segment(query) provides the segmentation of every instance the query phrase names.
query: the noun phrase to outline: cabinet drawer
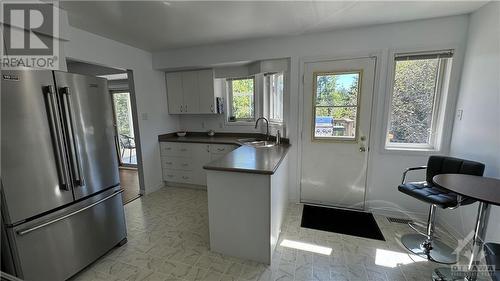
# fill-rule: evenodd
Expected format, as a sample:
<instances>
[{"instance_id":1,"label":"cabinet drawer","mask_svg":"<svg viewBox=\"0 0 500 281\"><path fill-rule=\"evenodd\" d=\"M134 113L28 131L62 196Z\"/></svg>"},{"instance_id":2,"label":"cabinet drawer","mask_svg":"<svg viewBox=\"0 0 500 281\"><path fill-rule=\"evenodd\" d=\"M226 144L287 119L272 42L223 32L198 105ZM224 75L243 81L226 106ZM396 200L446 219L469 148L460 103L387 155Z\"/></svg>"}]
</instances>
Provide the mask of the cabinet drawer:
<instances>
[{"instance_id":1,"label":"cabinet drawer","mask_svg":"<svg viewBox=\"0 0 500 281\"><path fill-rule=\"evenodd\" d=\"M191 144L182 143L168 142L162 142L161 144L160 142L161 155L164 156L172 156L187 157L191 157L193 149Z\"/></svg>"},{"instance_id":2,"label":"cabinet drawer","mask_svg":"<svg viewBox=\"0 0 500 281\"><path fill-rule=\"evenodd\" d=\"M178 161L177 164L176 168L179 170L193 171L193 164L191 159L181 159L181 161Z\"/></svg>"},{"instance_id":3,"label":"cabinet drawer","mask_svg":"<svg viewBox=\"0 0 500 281\"><path fill-rule=\"evenodd\" d=\"M172 159L168 157L163 157L162 155L161 160L161 164L163 169L174 169L175 165L175 161Z\"/></svg>"},{"instance_id":4,"label":"cabinet drawer","mask_svg":"<svg viewBox=\"0 0 500 281\"><path fill-rule=\"evenodd\" d=\"M210 152L213 153L228 153L236 149L239 146L234 145L218 144L211 144L210 147Z\"/></svg>"},{"instance_id":5,"label":"cabinet drawer","mask_svg":"<svg viewBox=\"0 0 500 281\"><path fill-rule=\"evenodd\" d=\"M170 155L174 155L176 150L176 145L175 143L167 142L161 142L160 145L160 152L162 156Z\"/></svg>"},{"instance_id":6,"label":"cabinet drawer","mask_svg":"<svg viewBox=\"0 0 500 281\"><path fill-rule=\"evenodd\" d=\"M174 157L170 156L164 157L162 155L161 159L162 163L162 167L163 169L174 170L185 170L189 171L193 170L193 161L191 158L179 157Z\"/></svg>"},{"instance_id":7,"label":"cabinet drawer","mask_svg":"<svg viewBox=\"0 0 500 281\"><path fill-rule=\"evenodd\" d=\"M193 172L187 171L170 170L164 169L163 172L163 179L164 181L181 183L196 184L196 181Z\"/></svg>"},{"instance_id":8,"label":"cabinet drawer","mask_svg":"<svg viewBox=\"0 0 500 281\"><path fill-rule=\"evenodd\" d=\"M177 176L177 171L171 170L163 169L163 180L165 181L174 182L178 182Z\"/></svg>"},{"instance_id":9,"label":"cabinet drawer","mask_svg":"<svg viewBox=\"0 0 500 281\"><path fill-rule=\"evenodd\" d=\"M179 172L178 176L179 182L183 183L196 184L194 174L193 172Z\"/></svg>"},{"instance_id":10,"label":"cabinet drawer","mask_svg":"<svg viewBox=\"0 0 500 281\"><path fill-rule=\"evenodd\" d=\"M210 156L210 161L214 161L219 159L225 156L227 154L225 153L211 153Z\"/></svg>"}]
</instances>

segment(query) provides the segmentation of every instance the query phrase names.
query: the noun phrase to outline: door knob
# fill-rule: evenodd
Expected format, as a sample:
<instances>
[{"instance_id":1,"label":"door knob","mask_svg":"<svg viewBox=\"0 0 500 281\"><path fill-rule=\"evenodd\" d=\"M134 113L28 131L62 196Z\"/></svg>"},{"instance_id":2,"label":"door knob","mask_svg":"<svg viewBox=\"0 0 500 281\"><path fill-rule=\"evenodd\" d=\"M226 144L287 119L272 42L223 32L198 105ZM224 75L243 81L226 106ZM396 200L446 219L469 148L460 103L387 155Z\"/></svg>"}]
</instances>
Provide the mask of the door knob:
<instances>
[{"instance_id":1,"label":"door knob","mask_svg":"<svg viewBox=\"0 0 500 281\"><path fill-rule=\"evenodd\" d=\"M366 147L363 146L359 148L359 151L362 152L366 152Z\"/></svg>"}]
</instances>

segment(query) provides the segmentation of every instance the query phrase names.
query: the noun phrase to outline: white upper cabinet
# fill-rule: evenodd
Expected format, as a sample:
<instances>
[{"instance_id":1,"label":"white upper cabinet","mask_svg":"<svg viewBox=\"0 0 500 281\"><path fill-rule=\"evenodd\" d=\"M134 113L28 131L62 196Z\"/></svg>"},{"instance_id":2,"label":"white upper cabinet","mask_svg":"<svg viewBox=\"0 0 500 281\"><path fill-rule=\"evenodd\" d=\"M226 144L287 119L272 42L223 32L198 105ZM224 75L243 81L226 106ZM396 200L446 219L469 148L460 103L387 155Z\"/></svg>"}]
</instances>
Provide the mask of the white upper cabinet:
<instances>
[{"instance_id":1,"label":"white upper cabinet","mask_svg":"<svg viewBox=\"0 0 500 281\"><path fill-rule=\"evenodd\" d=\"M200 107L199 109L199 113L206 113L211 114L216 113L216 95L214 95L214 75L213 70L202 70L198 72L198 87L199 103Z\"/></svg>"},{"instance_id":2,"label":"white upper cabinet","mask_svg":"<svg viewBox=\"0 0 500 281\"><path fill-rule=\"evenodd\" d=\"M166 74L167 86L168 108L170 114L217 114L216 101L216 97L220 97L222 94L222 88L220 79L214 79L214 73L212 69L207 70L172 72Z\"/></svg>"},{"instance_id":3,"label":"white upper cabinet","mask_svg":"<svg viewBox=\"0 0 500 281\"><path fill-rule=\"evenodd\" d=\"M198 75L197 71L189 71L187 72L182 72L182 83L184 106L184 113L198 113L199 109L199 104L198 81Z\"/></svg>"},{"instance_id":4,"label":"white upper cabinet","mask_svg":"<svg viewBox=\"0 0 500 281\"><path fill-rule=\"evenodd\" d=\"M179 114L183 112L184 108L183 94L182 83L182 73L177 72L177 73L166 73L166 79L168 98L168 110L170 114Z\"/></svg>"}]
</instances>

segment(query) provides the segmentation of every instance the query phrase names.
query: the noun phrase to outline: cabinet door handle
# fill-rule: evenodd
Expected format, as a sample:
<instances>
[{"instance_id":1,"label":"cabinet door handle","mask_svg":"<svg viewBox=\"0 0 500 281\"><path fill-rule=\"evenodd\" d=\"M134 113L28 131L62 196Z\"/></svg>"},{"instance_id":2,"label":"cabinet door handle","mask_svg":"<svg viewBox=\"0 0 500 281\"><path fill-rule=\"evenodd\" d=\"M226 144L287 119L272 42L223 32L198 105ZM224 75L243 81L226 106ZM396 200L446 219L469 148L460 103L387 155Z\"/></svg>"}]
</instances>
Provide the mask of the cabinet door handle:
<instances>
[{"instance_id":1,"label":"cabinet door handle","mask_svg":"<svg viewBox=\"0 0 500 281\"><path fill-rule=\"evenodd\" d=\"M190 178L186 176L182 176L182 179L188 179Z\"/></svg>"},{"instance_id":2,"label":"cabinet door handle","mask_svg":"<svg viewBox=\"0 0 500 281\"><path fill-rule=\"evenodd\" d=\"M211 112L214 112L214 108L213 103L210 107Z\"/></svg>"},{"instance_id":3,"label":"cabinet door handle","mask_svg":"<svg viewBox=\"0 0 500 281\"><path fill-rule=\"evenodd\" d=\"M180 112L183 112L183 107L184 106L180 105Z\"/></svg>"},{"instance_id":4,"label":"cabinet door handle","mask_svg":"<svg viewBox=\"0 0 500 281\"><path fill-rule=\"evenodd\" d=\"M216 150L220 151L224 151L226 149L224 148L219 148Z\"/></svg>"},{"instance_id":5,"label":"cabinet door handle","mask_svg":"<svg viewBox=\"0 0 500 281\"><path fill-rule=\"evenodd\" d=\"M187 105L185 105L185 112L188 112Z\"/></svg>"},{"instance_id":6,"label":"cabinet door handle","mask_svg":"<svg viewBox=\"0 0 500 281\"><path fill-rule=\"evenodd\" d=\"M184 167L189 166L187 165L189 164L185 163L181 165Z\"/></svg>"},{"instance_id":7,"label":"cabinet door handle","mask_svg":"<svg viewBox=\"0 0 500 281\"><path fill-rule=\"evenodd\" d=\"M179 150L183 152L187 151L188 150L184 148L182 149Z\"/></svg>"}]
</instances>

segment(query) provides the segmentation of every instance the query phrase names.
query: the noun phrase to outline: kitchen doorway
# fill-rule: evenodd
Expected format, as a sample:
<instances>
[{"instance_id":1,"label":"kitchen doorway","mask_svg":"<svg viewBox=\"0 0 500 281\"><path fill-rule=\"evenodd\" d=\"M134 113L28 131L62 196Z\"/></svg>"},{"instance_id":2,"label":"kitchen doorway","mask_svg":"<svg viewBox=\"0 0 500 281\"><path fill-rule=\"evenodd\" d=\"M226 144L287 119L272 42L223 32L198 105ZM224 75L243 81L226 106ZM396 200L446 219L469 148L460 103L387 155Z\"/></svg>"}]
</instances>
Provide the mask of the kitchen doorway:
<instances>
[{"instance_id":1,"label":"kitchen doorway","mask_svg":"<svg viewBox=\"0 0 500 281\"><path fill-rule=\"evenodd\" d=\"M110 92L112 97L114 118L115 133L117 138L116 142L118 146L118 150L120 166L137 168L136 148L131 103L130 94L128 91L112 90Z\"/></svg>"},{"instance_id":2,"label":"kitchen doorway","mask_svg":"<svg viewBox=\"0 0 500 281\"><path fill-rule=\"evenodd\" d=\"M301 155L302 159L300 184L301 190L301 202L315 204L354 209L364 209L368 158L372 101L376 59L371 57L351 59L307 62L304 64L303 107L301 149Z\"/></svg>"},{"instance_id":3,"label":"kitchen doorway","mask_svg":"<svg viewBox=\"0 0 500 281\"><path fill-rule=\"evenodd\" d=\"M141 156L140 141L138 132L137 115L133 77L133 71L123 69L67 59L68 72L97 76L103 78L107 79L109 92L112 103L116 153L120 179L120 184L123 191L122 196L124 205L140 197L143 192L141 188L144 184Z\"/></svg>"}]
</instances>

